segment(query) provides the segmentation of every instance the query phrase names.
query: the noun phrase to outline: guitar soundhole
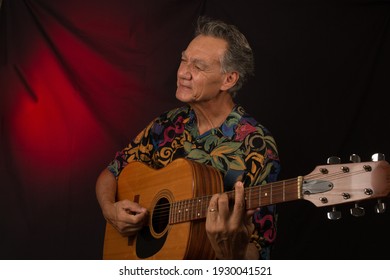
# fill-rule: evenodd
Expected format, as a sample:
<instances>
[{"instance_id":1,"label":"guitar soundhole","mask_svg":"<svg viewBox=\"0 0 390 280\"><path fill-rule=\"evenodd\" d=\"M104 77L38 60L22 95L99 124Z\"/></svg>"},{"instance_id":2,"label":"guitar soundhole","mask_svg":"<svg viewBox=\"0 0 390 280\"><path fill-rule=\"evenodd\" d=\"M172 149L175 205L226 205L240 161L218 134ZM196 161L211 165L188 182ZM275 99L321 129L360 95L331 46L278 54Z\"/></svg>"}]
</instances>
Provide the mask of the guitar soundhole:
<instances>
[{"instance_id":1,"label":"guitar soundhole","mask_svg":"<svg viewBox=\"0 0 390 280\"><path fill-rule=\"evenodd\" d=\"M153 231L157 234L161 234L166 228L169 222L169 202L167 198L164 197L160 199L157 202L153 211L152 220L151 219Z\"/></svg>"}]
</instances>

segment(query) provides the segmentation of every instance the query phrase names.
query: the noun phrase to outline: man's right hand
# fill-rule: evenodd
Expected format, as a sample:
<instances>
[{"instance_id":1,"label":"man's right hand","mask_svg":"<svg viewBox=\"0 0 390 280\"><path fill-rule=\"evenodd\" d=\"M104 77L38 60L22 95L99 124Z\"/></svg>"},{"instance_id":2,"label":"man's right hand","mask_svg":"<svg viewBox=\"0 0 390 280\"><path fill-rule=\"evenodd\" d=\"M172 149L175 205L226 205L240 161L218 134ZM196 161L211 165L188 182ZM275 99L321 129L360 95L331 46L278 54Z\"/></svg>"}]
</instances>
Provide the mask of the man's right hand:
<instances>
[{"instance_id":1,"label":"man's right hand","mask_svg":"<svg viewBox=\"0 0 390 280\"><path fill-rule=\"evenodd\" d=\"M105 205L103 210L103 214L106 219L121 235L126 236L131 236L137 233L145 224L147 220L148 212L146 208L141 207L138 203L127 200L123 200L114 203L110 203Z\"/></svg>"},{"instance_id":2,"label":"man's right hand","mask_svg":"<svg viewBox=\"0 0 390 280\"><path fill-rule=\"evenodd\" d=\"M134 235L147 221L148 211L137 203L129 200L124 200L115 202L117 187L117 182L115 177L108 169L104 169L99 176L96 183L96 193L99 204L102 210L103 215L108 223L110 223L118 232L124 236Z\"/></svg>"}]
</instances>

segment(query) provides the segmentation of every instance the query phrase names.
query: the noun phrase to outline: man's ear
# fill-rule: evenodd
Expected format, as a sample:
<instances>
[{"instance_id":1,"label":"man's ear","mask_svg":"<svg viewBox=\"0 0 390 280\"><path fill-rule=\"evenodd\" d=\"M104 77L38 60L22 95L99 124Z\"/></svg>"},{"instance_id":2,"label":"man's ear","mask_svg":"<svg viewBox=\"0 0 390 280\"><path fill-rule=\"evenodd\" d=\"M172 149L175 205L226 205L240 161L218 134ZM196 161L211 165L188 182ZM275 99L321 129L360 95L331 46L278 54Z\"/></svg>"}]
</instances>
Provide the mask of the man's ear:
<instances>
[{"instance_id":1,"label":"man's ear","mask_svg":"<svg viewBox=\"0 0 390 280\"><path fill-rule=\"evenodd\" d=\"M226 91L233 87L237 82L239 78L239 73L237 72L228 72L230 73L226 73L224 79L222 86L221 84L221 89L222 91Z\"/></svg>"}]
</instances>

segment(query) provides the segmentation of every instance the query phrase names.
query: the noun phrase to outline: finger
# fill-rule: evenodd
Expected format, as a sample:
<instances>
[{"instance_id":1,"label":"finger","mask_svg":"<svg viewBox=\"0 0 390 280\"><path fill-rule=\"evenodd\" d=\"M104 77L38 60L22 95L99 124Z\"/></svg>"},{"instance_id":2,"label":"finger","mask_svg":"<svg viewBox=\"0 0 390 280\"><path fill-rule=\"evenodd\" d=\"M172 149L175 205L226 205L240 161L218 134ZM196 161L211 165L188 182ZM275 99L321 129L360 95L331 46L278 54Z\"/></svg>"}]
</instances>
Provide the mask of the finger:
<instances>
[{"instance_id":1,"label":"finger","mask_svg":"<svg viewBox=\"0 0 390 280\"><path fill-rule=\"evenodd\" d=\"M126 210L128 212L134 214L143 213L147 212L147 209L141 206L137 203L129 200L123 200L117 202L119 206Z\"/></svg>"},{"instance_id":2,"label":"finger","mask_svg":"<svg viewBox=\"0 0 390 280\"><path fill-rule=\"evenodd\" d=\"M120 201L116 203L115 202L116 212L117 214L116 218L118 222L121 222L134 225L140 225L144 224L145 219L148 214L148 211L135 202L127 201Z\"/></svg>"},{"instance_id":3,"label":"finger","mask_svg":"<svg viewBox=\"0 0 390 280\"><path fill-rule=\"evenodd\" d=\"M220 195L218 201L218 213L219 217L223 220L228 220L230 216L229 201L228 195L225 193L221 194Z\"/></svg>"},{"instance_id":4,"label":"finger","mask_svg":"<svg viewBox=\"0 0 390 280\"><path fill-rule=\"evenodd\" d=\"M147 222L147 220L145 217L141 218L140 216L141 214L137 216L134 215L130 215L122 211L122 214L119 214L119 218L115 224L115 226L121 234L127 234L139 231Z\"/></svg>"},{"instance_id":5,"label":"finger","mask_svg":"<svg viewBox=\"0 0 390 280\"><path fill-rule=\"evenodd\" d=\"M141 226L133 226L135 225L129 226L129 224L125 224L121 223L122 224L118 225L118 230L122 236L130 236L135 234L143 227Z\"/></svg>"},{"instance_id":6,"label":"finger","mask_svg":"<svg viewBox=\"0 0 390 280\"><path fill-rule=\"evenodd\" d=\"M239 181L237 181L234 186L235 190L235 199L232 216L231 217L233 222L237 224L241 222L245 212L245 195L243 183Z\"/></svg>"},{"instance_id":7,"label":"finger","mask_svg":"<svg viewBox=\"0 0 390 280\"><path fill-rule=\"evenodd\" d=\"M217 214L218 210L218 206L219 194L215 194L211 197L208 208L208 211L207 216L210 212L211 213Z\"/></svg>"},{"instance_id":8,"label":"finger","mask_svg":"<svg viewBox=\"0 0 390 280\"><path fill-rule=\"evenodd\" d=\"M206 214L206 219L205 226L206 232L208 236L211 235L215 232L216 219L218 218L218 200L219 196L218 194L214 194L211 198L209 203L208 210Z\"/></svg>"},{"instance_id":9,"label":"finger","mask_svg":"<svg viewBox=\"0 0 390 280\"><path fill-rule=\"evenodd\" d=\"M255 213L261 209L259 208L255 209L250 209L246 211L246 216L248 217L252 217L254 214Z\"/></svg>"}]
</instances>

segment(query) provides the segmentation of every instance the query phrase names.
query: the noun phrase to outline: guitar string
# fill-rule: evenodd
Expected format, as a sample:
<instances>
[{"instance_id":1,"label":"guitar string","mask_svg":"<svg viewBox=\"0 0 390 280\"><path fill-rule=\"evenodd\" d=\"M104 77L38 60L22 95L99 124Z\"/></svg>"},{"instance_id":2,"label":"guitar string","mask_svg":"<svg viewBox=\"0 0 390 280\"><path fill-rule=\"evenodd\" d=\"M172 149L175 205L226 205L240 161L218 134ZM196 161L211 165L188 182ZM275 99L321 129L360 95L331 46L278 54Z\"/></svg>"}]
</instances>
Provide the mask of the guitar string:
<instances>
[{"instance_id":1,"label":"guitar string","mask_svg":"<svg viewBox=\"0 0 390 280\"><path fill-rule=\"evenodd\" d=\"M212 196L213 195L206 195L195 198L157 205L156 206L153 212L153 218L160 218L165 217L171 214L171 216L180 216L178 217L173 217L179 220L188 219L204 218L207 212L208 204ZM247 196L251 195L251 201L269 200L269 205L274 203L271 201L270 194L272 191L271 198L289 197L289 195L299 195L298 188L292 188L292 186L297 186L297 178L289 179L257 186L249 187L244 190ZM303 177L304 181L312 180L320 178L324 180L329 180L333 181L343 179L352 175L363 173L367 172L363 170L360 170L346 173L341 171L336 173L328 174L310 174ZM232 198L234 198L234 191L225 192ZM177 208L175 213L170 213L172 208ZM253 208L261 207L267 205L259 205ZM267 192L267 196L262 196L265 192ZM299 199L297 197L292 200ZM280 202L284 202L284 200L280 200ZM268 192L263 190L268 189ZM295 184L291 186L292 182ZM284 184L285 189L282 188ZM291 189L295 189L292 192ZM340 195L339 193L334 195ZM258 197L255 199L252 197Z\"/></svg>"}]
</instances>

